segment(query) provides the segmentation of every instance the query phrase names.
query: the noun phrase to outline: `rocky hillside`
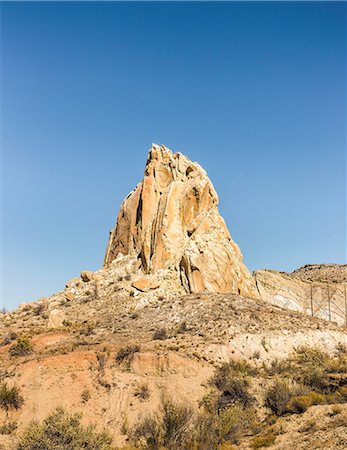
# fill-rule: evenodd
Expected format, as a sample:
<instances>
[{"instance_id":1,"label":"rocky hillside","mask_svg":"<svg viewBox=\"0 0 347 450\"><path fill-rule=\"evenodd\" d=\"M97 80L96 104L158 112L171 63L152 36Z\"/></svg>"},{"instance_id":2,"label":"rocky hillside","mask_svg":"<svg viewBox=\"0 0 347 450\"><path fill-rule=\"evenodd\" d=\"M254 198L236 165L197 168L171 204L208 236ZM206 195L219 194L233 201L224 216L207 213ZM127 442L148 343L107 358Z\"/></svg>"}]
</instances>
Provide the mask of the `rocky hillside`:
<instances>
[{"instance_id":1,"label":"rocky hillside","mask_svg":"<svg viewBox=\"0 0 347 450\"><path fill-rule=\"evenodd\" d=\"M347 283L347 264L342 265L332 264L316 264L314 265L306 265L292 272L292 275L306 281L318 282L325 283Z\"/></svg>"}]
</instances>

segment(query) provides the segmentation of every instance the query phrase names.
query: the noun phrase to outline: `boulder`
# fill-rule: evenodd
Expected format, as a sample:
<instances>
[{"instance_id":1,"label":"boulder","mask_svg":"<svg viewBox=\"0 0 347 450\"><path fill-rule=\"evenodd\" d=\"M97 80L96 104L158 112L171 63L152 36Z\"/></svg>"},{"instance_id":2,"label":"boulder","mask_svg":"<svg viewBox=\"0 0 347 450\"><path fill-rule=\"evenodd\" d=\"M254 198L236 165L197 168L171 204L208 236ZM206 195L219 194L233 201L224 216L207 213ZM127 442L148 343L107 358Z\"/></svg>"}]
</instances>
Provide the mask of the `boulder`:
<instances>
[{"instance_id":1,"label":"boulder","mask_svg":"<svg viewBox=\"0 0 347 450\"><path fill-rule=\"evenodd\" d=\"M82 281L87 282L91 281L92 279L93 281L94 272L90 271L82 271L81 273L81 277Z\"/></svg>"},{"instance_id":2,"label":"boulder","mask_svg":"<svg viewBox=\"0 0 347 450\"><path fill-rule=\"evenodd\" d=\"M57 309L53 309L49 314L48 325L49 328L59 328L63 326L64 321L66 318L65 313L64 315L63 311Z\"/></svg>"},{"instance_id":3,"label":"boulder","mask_svg":"<svg viewBox=\"0 0 347 450\"><path fill-rule=\"evenodd\" d=\"M165 147L153 144L149 152L143 179L122 203L115 228L111 231L104 261L104 266L109 267L119 254L135 256L140 262L143 273L149 275L161 272L161 278L166 279L164 272L170 273L170 279L175 278L174 285L178 284L187 292L193 293L206 292L234 292L246 296L258 297L258 293L253 279L245 265L239 248L232 239L225 223L218 210L218 196L207 174L201 167L180 153L174 153Z\"/></svg>"},{"instance_id":4,"label":"boulder","mask_svg":"<svg viewBox=\"0 0 347 450\"><path fill-rule=\"evenodd\" d=\"M160 287L160 285L158 281L143 277L136 280L132 283L132 286L136 288L138 290L144 292L154 289L156 289Z\"/></svg>"}]
</instances>

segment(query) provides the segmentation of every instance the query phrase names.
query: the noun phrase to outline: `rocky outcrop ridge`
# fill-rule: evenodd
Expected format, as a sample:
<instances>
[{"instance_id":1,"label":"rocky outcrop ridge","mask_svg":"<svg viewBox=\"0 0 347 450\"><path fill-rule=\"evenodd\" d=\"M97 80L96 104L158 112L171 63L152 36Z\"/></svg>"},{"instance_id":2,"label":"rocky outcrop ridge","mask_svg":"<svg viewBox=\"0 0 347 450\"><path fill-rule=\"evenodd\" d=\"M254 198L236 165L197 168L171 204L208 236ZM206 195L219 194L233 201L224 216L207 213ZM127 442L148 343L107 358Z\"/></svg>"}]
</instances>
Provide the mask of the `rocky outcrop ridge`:
<instances>
[{"instance_id":1,"label":"rocky outcrop ridge","mask_svg":"<svg viewBox=\"0 0 347 450\"><path fill-rule=\"evenodd\" d=\"M195 293L202 292L234 292L246 296L258 296L252 277L242 260L242 255L238 246L233 242L226 225L218 210L218 196L205 171L198 165L180 153L175 154L165 147L153 144L149 152L143 179L122 203L115 228L111 231L105 257L104 264L107 268L119 255L130 255L139 259L143 273L150 281L140 280L140 285L156 285L156 280L171 280L187 292Z\"/></svg>"},{"instance_id":2,"label":"rocky outcrop ridge","mask_svg":"<svg viewBox=\"0 0 347 450\"><path fill-rule=\"evenodd\" d=\"M258 270L254 272L254 276L258 290L262 299L281 307L298 311L319 318L336 322L340 325L347 325L347 270L345 265L317 265L313 266L305 266L291 273L280 272L273 270Z\"/></svg>"}]
</instances>

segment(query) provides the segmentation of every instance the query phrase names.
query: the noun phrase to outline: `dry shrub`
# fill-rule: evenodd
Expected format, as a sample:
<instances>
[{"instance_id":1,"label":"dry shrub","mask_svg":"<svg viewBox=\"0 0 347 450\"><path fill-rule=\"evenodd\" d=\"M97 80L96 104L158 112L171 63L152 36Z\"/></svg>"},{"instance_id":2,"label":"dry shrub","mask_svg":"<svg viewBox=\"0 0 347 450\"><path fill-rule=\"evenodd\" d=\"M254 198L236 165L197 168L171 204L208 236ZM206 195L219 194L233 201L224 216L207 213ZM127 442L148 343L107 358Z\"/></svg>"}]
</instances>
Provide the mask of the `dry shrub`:
<instances>
[{"instance_id":1,"label":"dry shrub","mask_svg":"<svg viewBox=\"0 0 347 450\"><path fill-rule=\"evenodd\" d=\"M150 397L150 391L147 383L141 383L135 390L134 395L142 400L148 400Z\"/></svg>"},{"instance_id":2,"label":"dry shrub","mask_svg":"<svg viewBox=\"0 0 347 450\"><path fill-rule=\"evenodd\" d=\"M161 402L160 409L157 413L145 416L129 433L131 441L135 445L140 445L141 448L153 450L158 450L164 448L168 450L183 450L188 449L192 438L193 421L194 411L188 406L176 403L167 398L163 398Z\"/></svg>"},{"instance_id":3,"label":"dry shrub","mask_svg":"<svg viewBox=\"0 0 347 450\"><path fill-rule=\"evenodd\" d=\"M7 422L9 423L2 424L0 427L0 434L5 435L9 435L13 433L17 428L18 427L17 422Z\"/></svg>"},{"instance_id":4,"label":"dry shrub","mask_svg":"<svg viewBox=\"0 0 347 450\"><path fill-rule=\"evenodd\" d=\"M11 356L25 356L31 353L32 353L33 347L28 337L21 337L17 339L16 343L11 346L9 350L10 357Z\"/></svg>"},{"instance_id":5,"label":"dry shrub","mask_svg":"<svg viewBox=\"0 0 347 450\"><path fill-rule=\"evenodd\" d=\"M20 393L20 389L16 386L9 387L6 382L0 383L0 407L7 412L6 413L7 415L10 410L16 410L20 409L24 402L22 395Z\"/></svg>"},{"instance_id":6,"label":"dry shrub","mask_svg":"<svg viewBox=\"0 0 347 450\"><path fill-rule=\"evenodd\" d=\"M273 432L269 432L269 433L257 436L252 440L251 444L251 448L256 449L270 446L275 442L276 436Z\"/></svg>"},{"instance_id":7,"label":"dry shrub","mask_svg":"<svg viewBox=\"0 0 347 450\"><path fill-rule=\"evenodd\" d=\"M122 347L117 353L115 359L116 363L121 364L123 364L125 370L129 371L133 362L135 354L139 352L140 350L140 346L138 345L129 345L125 347Z\"/></svg>"},{"instance_id":8,"label":"dry shrub","mask_svg":"<svg viewBox=\"0 0 347 450\"><path fill-rule=\"evenodd\" d=\"M284 415L287 411L287 405L291 398L298 395L303 394L308 392L300 386L295 385L283 379L277 378L265 393L265 405L272 410L272 412L279 416Z\"/></svg>"},{"instance_id":9,"label":"dry shrub","mask_svg":"<svg viewBox=\"0 0 347 450\"><path fill-rule=\"evenodd\" d=\"M54 412L41 422L33 421L24 432L20 438L16 450L79 450L83 449L88 450L111 450L112 437L105 431L97 432L93 425L85 426L81 424L81 414L75 414L70 415L61 408L57 408Z\"/></svg>"},{"instance_id":10,"label":"dry shrub","mask_svg":"<svg viewBox=\"0 0 347 450\"><path fill-rule=\"evenodd\" d=\"M153 340L163 340L167 339L167 332L165 328L161 328L157 330L153 333Z\"/></svg>"},{"instance_id":11,"label":"dry shrub","mask_svg":"<svg viewBox=\"0 0 347 450\"><path fill-rule=\"evenodd\" d=\"M189 406L176 403L169 399L163 397L159 410L154 414L145 416L128 434L133 445L136 445L143 449L152 450L166 449L167 450L208 450L218 448L230 448L231 443L237 443L240 437L248 433L257 430L255 412L248 408L244 408L240 405L233 405L217 414L217 412L211 413L196 414Z\"/></svg>"},{"instance_id":12,"label":"dry shrub","mask_svg":"<svg viewBox=\"0 0 347 450\"><path fill-rule=\"evenodd\" d=\"M295 414L299 414L303 413L307 410L309 406L312 406L312 401L309 395L303 395L301 396L295 396L291 398L288 402L286 406L286 412L289 412Z\"/></svg>"},{"instance_id":13,"label":"dry shrub","mask_svg":"<svg viewBox=\"0 0 347 450\"><path fill-rule=\"evenodd\" d=\"M217 409L220 410L237 403L248 408L255 400L249 391L249 381L248 379L250 375L255 375L256 371L250 364L242 360L231 360L230 362L222 364L222 366L218 368L211 382L222 394L217 402Z\"/></svg>"}]
</instances>

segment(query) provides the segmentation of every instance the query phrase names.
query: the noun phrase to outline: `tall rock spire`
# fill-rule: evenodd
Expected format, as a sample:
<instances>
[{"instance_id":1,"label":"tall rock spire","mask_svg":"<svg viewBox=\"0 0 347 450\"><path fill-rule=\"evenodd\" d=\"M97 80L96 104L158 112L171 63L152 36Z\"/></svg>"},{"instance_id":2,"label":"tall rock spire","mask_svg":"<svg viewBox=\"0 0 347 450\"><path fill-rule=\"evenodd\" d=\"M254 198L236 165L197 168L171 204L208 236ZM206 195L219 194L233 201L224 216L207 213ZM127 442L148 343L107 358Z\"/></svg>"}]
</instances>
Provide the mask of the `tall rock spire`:
<instances>
[{"instance_id":1,"label":"tall rock spire","mask_svg":"<svg viewBox=\"0 0 347 450\"><path fill-rule=\"evenodd\" d=\"M166 147L153 144L149 151L143 179L131 193L126 197L121 206L116 226L111 232L103 265L108 266L119 254L136 256L141 262L141 268L145 274L153 276L159 272L163 279L163 271L175 273L179 282L187 292L234 292L246 296L258 296L252 276L242 261L242 255L238 246L233 242L225 223L218 210L218 196L205 171L198 165L180 153L174 153Z\"/></svg>"}]
</instances>

